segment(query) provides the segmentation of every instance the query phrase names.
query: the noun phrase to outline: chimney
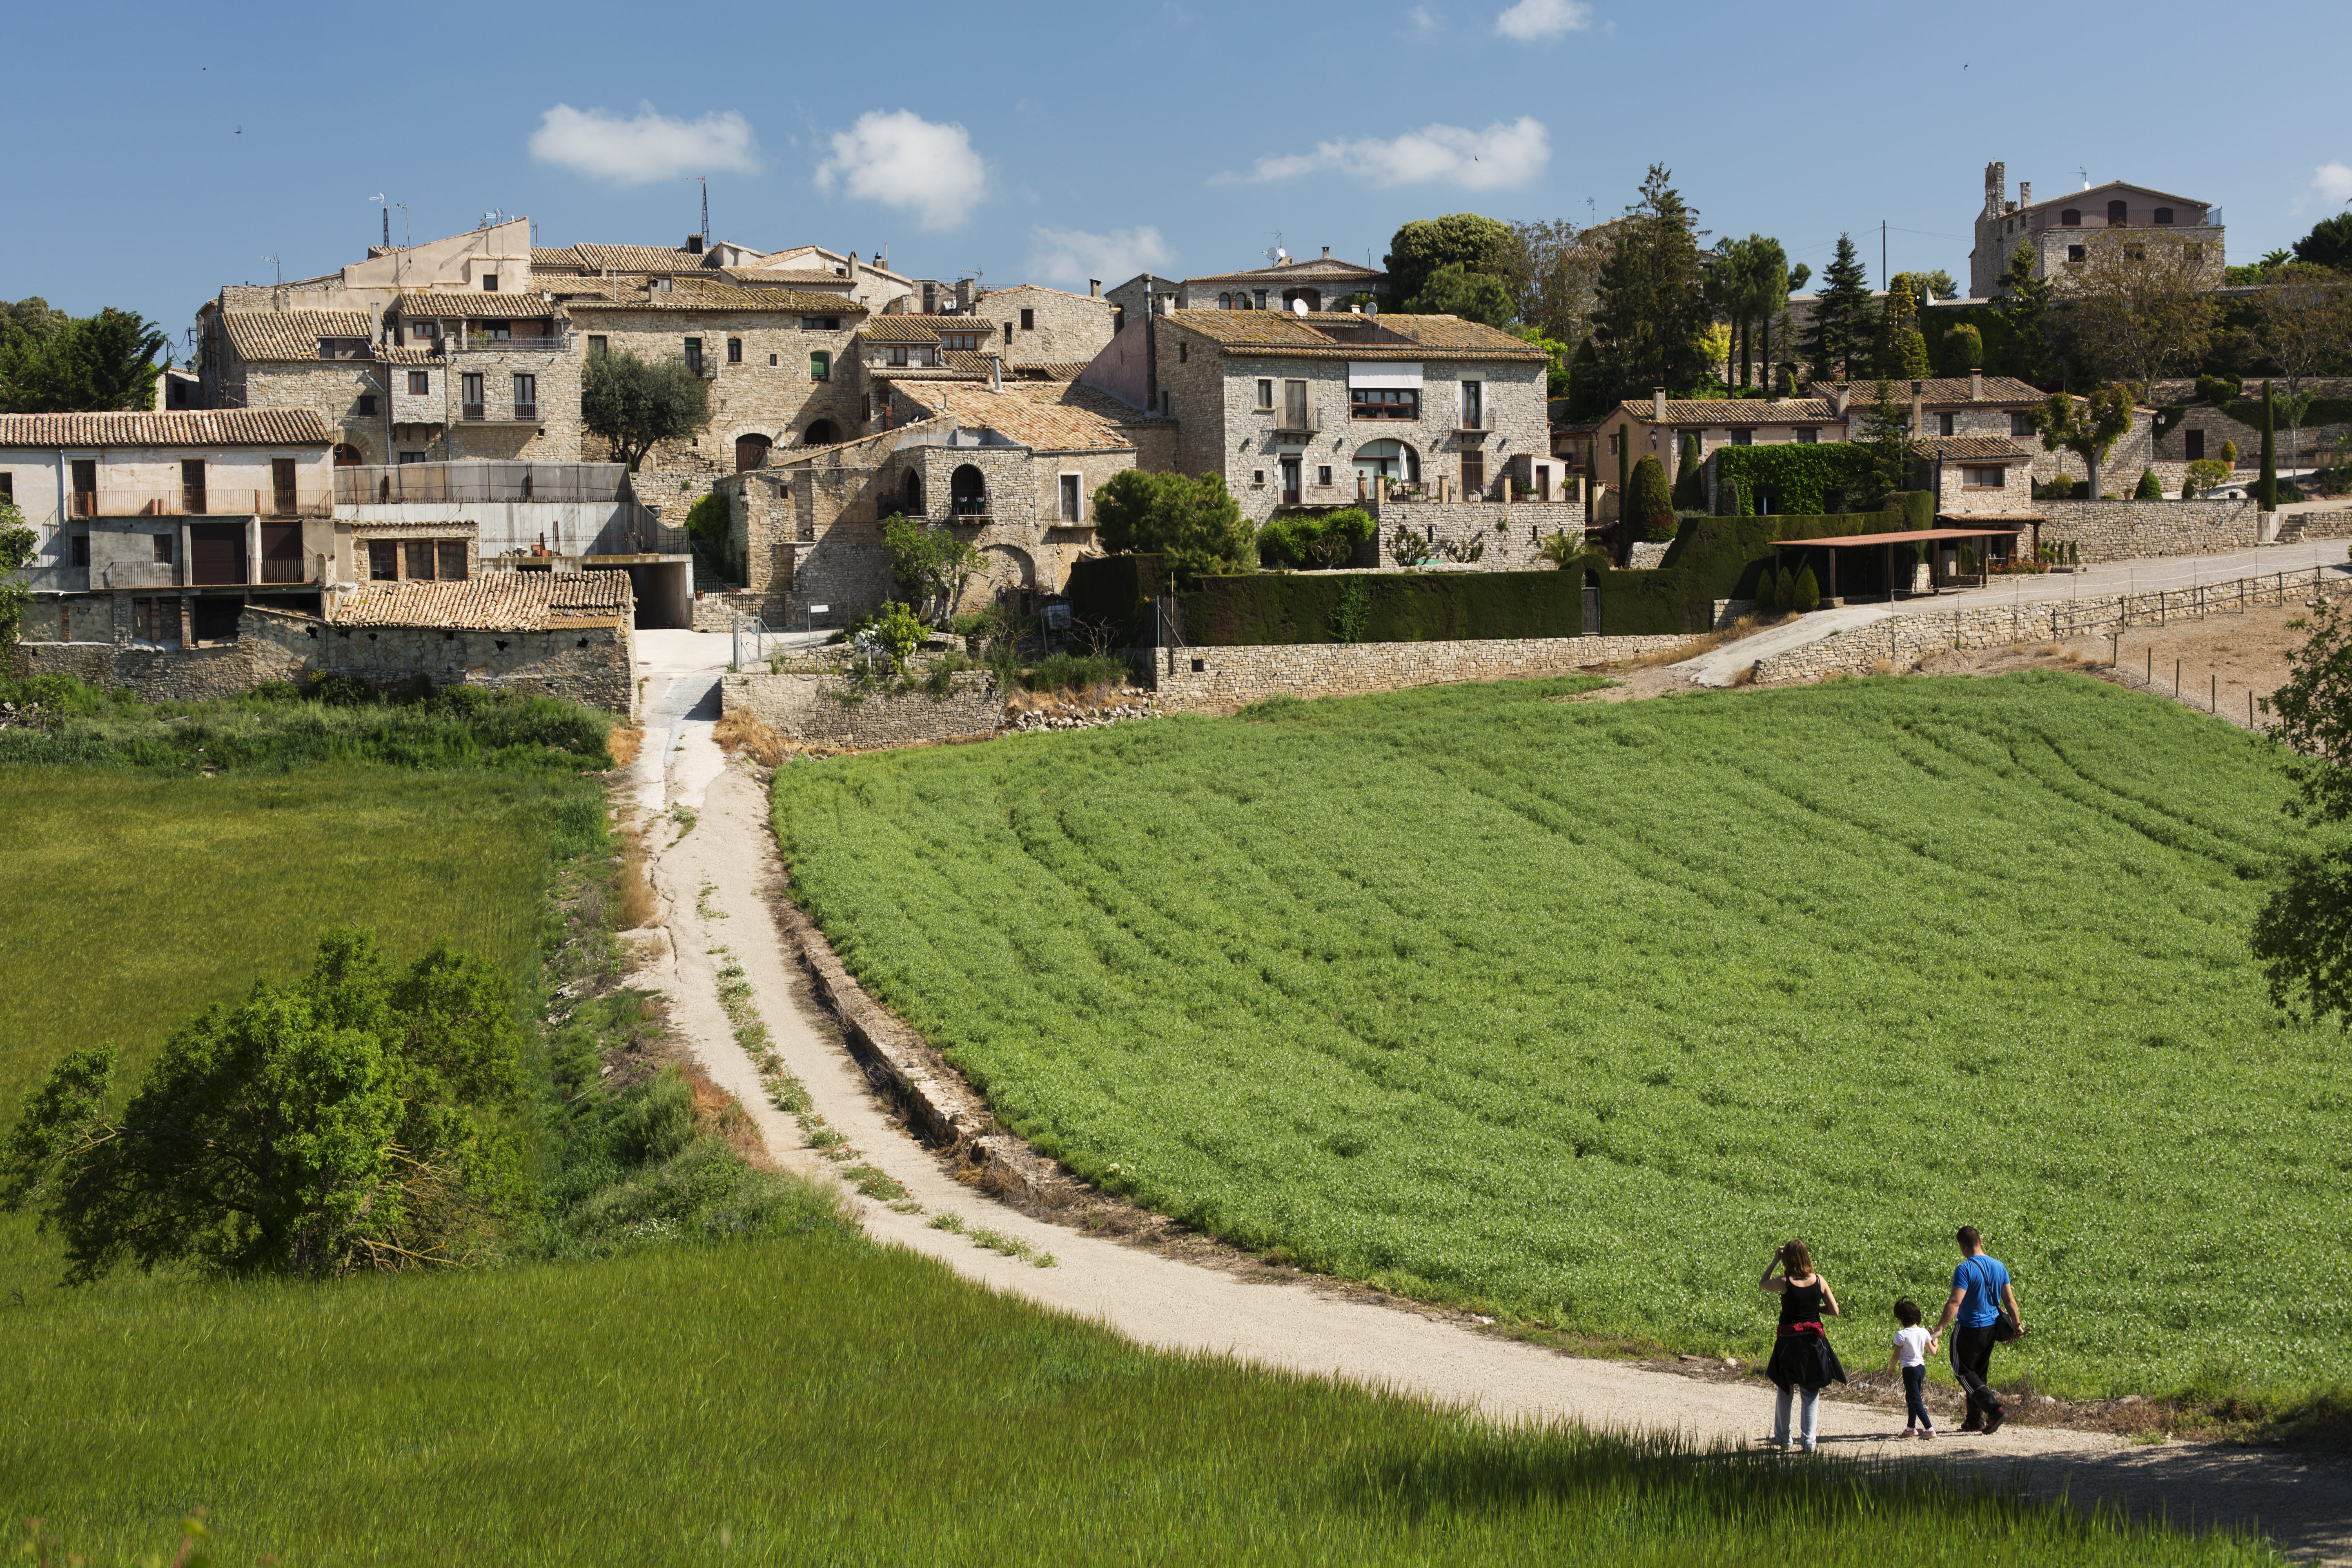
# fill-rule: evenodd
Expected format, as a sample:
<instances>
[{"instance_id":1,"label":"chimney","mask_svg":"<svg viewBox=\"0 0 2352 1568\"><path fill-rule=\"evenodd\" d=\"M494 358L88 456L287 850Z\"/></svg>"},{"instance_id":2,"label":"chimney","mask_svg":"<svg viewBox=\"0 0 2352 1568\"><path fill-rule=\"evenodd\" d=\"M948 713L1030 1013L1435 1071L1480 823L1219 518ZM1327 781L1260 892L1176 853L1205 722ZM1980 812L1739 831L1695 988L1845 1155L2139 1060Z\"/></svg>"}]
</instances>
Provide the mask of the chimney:
<instances>
[{"instance_id":1,"label":"chimney","mask_svg":"<svg viewBox=\"0 0 2352 1568\"><path fill-rule=\"evenodd\" d=\"M1321 247L1322 258L1328 260L1330 256L1330 248L1328 245Z\"/></svg>"},{"instance_id":2,"label":"chimney","mask_svg":"<svg viewBox=\"0 0 2352 1568\"><path fill-rule=\"evenodd\" d=\"M1969 374L1969 399L1972 403L1981 401L1983 397L1983 378L1980 369L1972 369Z\"/></svg>"},{"instance_id":3,"label":"chimney","mask_svg":"<svg viewBox=\"0 0 2352 1568\"><path fill-rule=\"evenodd\" d=\"M1985 214L1988 217L2000 216L2006 189L2004 163L1991 161L1985 168L1985 193L1986 196Z\"/></svg>"},{"instance_id":4,"label":"chimney","mask_svg":"<svg viewBox=\"0 0 2352 1568\"><path fill-rule=\"evenodd\" d=\"M1666 417L1666 394L1664 388L1655 388L1653 394L1653 412L1654 423L1664 423Z\"/></svg>"},{"instance_id":5,"label":"chimney","mask_svg":"<svg viewBox=\"0 0 2352 1568\"><path fill-rule=\"evenodd\" d=\"M1924 381L1914 379L1911 383L1912 402L1911 414L1911 433L1915 439L1925 438L1923 405Z\"/></svg>"},{"instance_id":6,"label":"chimney","mask_svg":"<svg viewBox=\"0 0 2352 1568\"><path fill-rule=\"evenodd\" d=\"M1102 285L1100 279L1089 279L1089 297L1100 299L1102 291Z\"/></svg>"},{"instance_id":7,"label":"chimney","mask_svg":"<svg viewBox=\"0 0 2352 1568\"><path fill-rule=\"evenodd\" d=\"M1833 416L1841 418L1846 416L1851 393L1851 386L1844 384L1833 384L1829 389L1829 398Z\"/></svg>"},{"instance_id":8,"label":"chimney","mask_svg":"<svg viewBox=\"0 0 2352 1568\"><path fill-rule=\"evenodd\" d=\"M2018 204L2020 211L2032 205L2032 184L2030 181L2021 181L2020 184L2020 194Z\"/></svg>"},{"instance_id":9,"label":"chimney","mask_svg":"<svg viewBox=\"0 0 2352 1568\"><path fill-rule=\"evenodd\" d=\"M688 235L684 247L688 254L700 255L703 251L703 237L698 233Z\"/></svg>"},{"instance_id":10,"label":"chimney","mask_svg":"<svg viewBox=\"0 0 2352 1568\"><path fill-rule=\"evenodd\" d=\"M990 385L992 391L999 392L1003 390L1001 373L1001 357L992 353L990 357Z\"/></svg>"}]
</instances>

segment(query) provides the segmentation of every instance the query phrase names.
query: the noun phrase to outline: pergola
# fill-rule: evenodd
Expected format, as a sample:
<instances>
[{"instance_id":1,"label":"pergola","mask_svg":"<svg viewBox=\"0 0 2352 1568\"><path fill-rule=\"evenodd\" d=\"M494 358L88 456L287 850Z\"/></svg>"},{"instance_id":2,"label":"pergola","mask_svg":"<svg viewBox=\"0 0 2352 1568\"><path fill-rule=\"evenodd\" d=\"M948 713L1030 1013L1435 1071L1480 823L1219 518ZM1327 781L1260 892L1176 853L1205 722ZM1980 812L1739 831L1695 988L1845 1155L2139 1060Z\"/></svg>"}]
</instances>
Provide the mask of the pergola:
<instances>
[{"instance_id":1,"label":"pergola","mask_svg":"<svg viewBox=\"0 0 2352 1568\"><path fill-rule=\"evenodd\" d=\"M1895 547L1950 541L2004 539L2013 542L2020 529L2011 527L1946 527L1925 530L1774 542L1775 557L1782 550L1820 549L1829 552L1825 599L1838 599L1837 565L1840 552L1853 549L1884 549L1889 597L1895 597ZM1936 552L1929 552L1934 586L1941 588L1940 567L1934 565Z\"/></svg>"}]
</instances>

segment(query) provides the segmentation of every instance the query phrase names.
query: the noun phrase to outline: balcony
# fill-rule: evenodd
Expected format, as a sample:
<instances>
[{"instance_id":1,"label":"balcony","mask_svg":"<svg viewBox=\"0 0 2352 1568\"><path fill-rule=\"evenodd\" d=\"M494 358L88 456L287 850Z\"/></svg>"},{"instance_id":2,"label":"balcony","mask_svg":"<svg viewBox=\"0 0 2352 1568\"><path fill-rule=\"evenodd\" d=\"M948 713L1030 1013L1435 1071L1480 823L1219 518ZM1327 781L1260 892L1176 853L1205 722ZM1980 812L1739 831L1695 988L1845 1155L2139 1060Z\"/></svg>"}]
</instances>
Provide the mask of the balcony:
<instances>
[{"instance_id":1,"label":"balcony","mask_svg":"<svg viewBox=\"0 0 2352 1568\"><path fill-rule=\"evenodd\" d=\"M439 340L440 346L446 352L453 350L470 353L500 352L546 353L551 353L571 352L577 338L572 333L520 334L499 337L485 333L467 333L461 337L453 333Z\"/></svg>"},{"instance_id":2,"label":"balcony","mask_svg":"<svg viewBox=\"0 0 2352 1568\"><path fill-rule=\"evenodd\" d=\"M301 584L313 580L313 575L308 569L308 558L299 556L290 558L264 558L261 563L260 582L265 584Z\"/></svg>"},{"instance_id":3,"label":"balcony","mask_svg":"<svg viewBox=\"0 0 2352 1568\"><path fill-rule=\"evenodd\" d=\"M481 422L487 419L487 405L479 402L472 402L460 404L461 419L467 422Z\"/></svg>"},{"instance_id":4,"label":"balcony","mask_svg":"<svg viewBox=\"0 0 2352 1568\"><path fill-rule=\"evenodd\" d=\"M518 402L512 405L512 420L520 423L536 423L539 418L539 405L534 402Z\"/></svg>"},{"instance_id":5,"label":"balcony","mask_svg":"<svg viewBox=\"0 0 2352 1568\"><path fill-rule=\"evenodd\" d=\"M1310 436L1319 433L1322 427L1318 416L1311 409L1301 406L1289 406L1276 416L1273 427L1276 434L1282 436Z\"/></svg>"},{"instance_id":6,"label":"balcony","mask_svg":"<svg viewBox=\"0 0 2352 1568\"><path fill-rule=\"evenodd\" d=\"M400 502L574 501L610 503L625 499L625 468L619 464L571 464L480 459L396 465L353 465L336 468L332 476L337 498L346 505L388 504Z\"/></svg>"},{"instance_id":7,"label":"balcony","mask_svg":"<svg viewBox=\"0 0 2352 1568\"><path fill-rule=\"evenodd\" d=\"M331 489L303 486L291 489L231 489L214 485L199 489L184 486L158 490L108 487L96 491L76 490L69 495L68 515L80 519L122 517L215 517L331 518L334 505Z\"/></svg>"}]
</instances>

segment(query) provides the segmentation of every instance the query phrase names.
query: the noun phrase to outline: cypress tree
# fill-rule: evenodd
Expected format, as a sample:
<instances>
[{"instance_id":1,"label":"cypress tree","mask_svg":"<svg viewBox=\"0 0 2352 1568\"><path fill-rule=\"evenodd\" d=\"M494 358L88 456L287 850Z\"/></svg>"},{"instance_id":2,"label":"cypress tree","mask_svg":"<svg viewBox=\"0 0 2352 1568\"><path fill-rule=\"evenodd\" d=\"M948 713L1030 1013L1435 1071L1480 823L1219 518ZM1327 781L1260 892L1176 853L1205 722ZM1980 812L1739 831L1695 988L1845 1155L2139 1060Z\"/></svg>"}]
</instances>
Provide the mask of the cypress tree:
<instances>
[{"instance_id":1,"label":"cypress tree","mask_svg":"<svg viewBox=\"0 0 2352 1568\"><path fill-rule=\"evenodd\" d=\"M1680 439L1678 468L1674 488L1673 503L1677 510L1701 510L1706 503L1703 468L1700 458L1701 442L1697 432L1685 432Z\"/></svg>"},{"instance_id":2,"label":"cypress tree","mask_svg":"<svg viewBox=\"0 0 2352 1568\"><path fill-rule=\"evenodd\" d=\"M2266 379L2263 384L2262 437L2259 479L2257 486L2258 504L2260 510L2275 513L2277 508L2277 480L2275 460L2275 410L2272 383Z\"/></svg>"},{"instance_id":3,"label":"cypress tree","mask_svg":"<svg viewBox=\"0 0 2352 1568\"><path fill-rule=\"evenodd\" d=\"M1805 355L1816 378L1841 379L1852 377L1853 358L1869 344L1870 300L1865 271L1849 235L1841 234L1834 258L1822 273L1826 284L1816 298L1812 324L1803 340Z\"/></svg>"},{"instance_id":4,"label":"cypress tree","mask_svg":"<svg viewBox=\"0 0 2352 1568\"><path fill-rule=\"evenodd\" d=\"M1654 455L1643 457L1633 470L1631 516L1641 531L1636 537L1672 538L1675 524L1673 499L1666 480L1664 466Z\"/></svg>"},{"instance_id":5,"label":"cypress tree","mask_svg":"<svg viewBox=\"0 0 2352 1568\"><path fill-rule=\"evenodd\" d=\"M1817 580L1809 561L1799 571L1789 595L1790 607L1801 614L1810 613L1819 608L1821 596Z\"/></svg>"},{"instance_id":6,"label":"cypress tree","mask_svg":"<svg viewBox=\"0 0 2352 1568\"><path fill-rule=\"evenodd\" d=\"M1778 598L1775 563L1767 560L1760 567L1755 587L1755 605L1759 614L1771 614L1778 606Z\"/></svg>"}]
</instances>

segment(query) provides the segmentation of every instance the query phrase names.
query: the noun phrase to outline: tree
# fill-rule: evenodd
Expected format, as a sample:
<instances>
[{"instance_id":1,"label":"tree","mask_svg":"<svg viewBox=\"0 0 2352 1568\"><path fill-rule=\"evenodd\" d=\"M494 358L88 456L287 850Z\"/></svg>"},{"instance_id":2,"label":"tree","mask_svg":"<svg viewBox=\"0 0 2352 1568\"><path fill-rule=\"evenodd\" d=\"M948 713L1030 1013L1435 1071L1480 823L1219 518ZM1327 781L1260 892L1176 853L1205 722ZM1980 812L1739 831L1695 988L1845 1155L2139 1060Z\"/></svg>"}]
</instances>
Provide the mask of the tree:
<instances>
[{"instance_id":1,"label":"tree","mask_svg":"<svg viewBox=\"0 0 2352 1568\"><path fill-rule=\"evenodd\" d=\"M890 561L897 584L919 614L943 615L960 595L967 583L980 569L982 559L978 547L957 537L949 528L894 513L883 523L883 546Z\"/></svg>"},{"instance_id":2,"label":"tree","mask_svg":"<svg viewBox=\"0 0 2352 1568\"><path fill-rule=\"evenodd\" d=\"M1571 535L1563 531L1546 537L1539 542L1538 557L1561 571L1577 570L1601 565L1606 561L1605 552L1580 535Z\"/></svg>"},{"instance_id":3,"label":"tree","mask_svg":"<svg viewBox=\"0 0 2352 1568\"><path fill-rule=\"evenodd\" d=\"M2310 233L2294 244L2294 254L2298 261L2352 272L2352 214L2340 214L2318 222Z\"/></svg>"},{"instance_id":4,"label":"tree","mask_svg":"<svg viewBox=\"0 0 2352 1568\"><path fill-rule=\"evenodd\" d=\"M1656 387L1685 389L1701 380L1708 366L1699 340L1708 321L1692 213L1671 184L1671 171L1654 163L1644 180L1640 200L1619 223L1601 273L1593 339L1614 397Z\"/></svg>"},{"instance_id":5,"label":"tree","mask_svg":"<svg viewBox=\"0 0 2352 1568\"><path fill-rule=\"evenodd\" d=\"M1676 526L1675 507L1663 466L1654 455L1645 455L1635 466L1632 474L1630 504L1626 513L1643 538L1653 539L1672 538Z\"/></svg>"},{"instance_id":6,"label":"tree","mask_svg":"<svg viewBox=\"0 0 2352 1568\"><path fill-rule=\"evenodd\" d=\"M1448 263L1431 273L1419 292L1401 309L1410 314L1444 314L1501 329L1513 320L1514 307L1510 291L1500 278L1473 271L1457 263Z\"/></svg>"},{"instance_id":7,"label":"tree","mask_svg":"<svg viewBox=\"0 0 2352 1568\"><path fill-rule=\"evenodd\" d=\"M1945 375L1963 375L1981 368L1983 362L1983 342L1979 329L1972 323L1964 322L1952 328L1945 336L1943 346L1944 363L1942 369Z\"/></svg>"},{"instance_id":8,"label":"tree","mask_svg":"<svg viewBox=\"0 0 2352 1568\"><path fill-rule=\"evenodd\" d=\"M1678 510L1703 510L1705 504L1705 479L1699 435L1695 431L1685 431L1680 438L1677 468L1673 493L1674 507Z\"/></svg>"},{"instance_id":9,"label":"tree","mask_svg":"<svg viewBox=\"0 0 2352 1568\"><path fill-rule=\"evenodd\" d=\"M1875 354L1880 376L1905 381L1925 378L1930 374L1925 339L1917 325L1916 305L1908 275L1897 277L1889 290L1882 314Z\"/></svg>"},{"instance_id":10,"label":"tree","mask_svg":"<svg viewBox=\"0 0 2352 1568\"><path fill-rule=\"evenodd\" d=\"M2322 598L2305 617L2288 623L2292 629L2310 631L2303 646L2289 656L2289 679L2260 704L2278 721L2272 733L2281 744L2275 753L2295 787L2284 807L2289 816L2319 829L2338 828L2352 816L2352 618L2340 605ZM2352 1028L2352 846L2338 834L2330 841L2295 854L2255 922L2251 947L2264 971L2273 1005L2315 1021L2332 1013Z\"/></svg>"},{"instance_id":11,"label":"tree","mask_svg":"<svg viewBox=\"0 0 2352 1568\"><path fill-rule=\"evenodd\" d=\"M2089 480L2089 500L2104 499L2099 468L2116 440L2129 429L2137 397L2137 388L2118 384L2081 397L2063 393L2053 395L2034 416L2045 451L2072 450L2084 462Z\"/></svg>"},{"instance_id":12,"label":"tree","mask_svg":"<svg viewBox=\"0 0 2352 1568\"><path fill-rule=\"evenodd\" d=\"M71 320L66 311L51 308L42 297L34 296L11 303L0 302L0 344L22 331L45 341Z\"/></svg>"},{"instance_id":13,"label":"tree","mask_svg":"<svg viewBox=\"0 0 2352 1568\"><path fill-rule=\"evenodd\" d=\"M2274 437L2276 415L2273 384L2265 379L2263 390L2262 441L2257 491L2259 509L2263 511L2275 513L2278 505Z\"/></svg>"},{"instance_id":14,"label":"tree","mask_svg":"<svg viewBox=\"0 0 2352 1568\"><path fill-rule=\"evenodd\" d=\"M1871 451L1871 480L1881 495L1905 489L1908 485L1913 460L1908 407L1899 401L1891 382L1882 377L1876 382L1874 401L1864 411L1860 444Z\"/></svg>"},{"instance_id":15,"label":"tree","mask_svg":"<svg viewBox=\"0 0 2352 1568\"><path fill-rule=\"evenodd\" d=\"M127 1259L145 1269L183 1261L216 1274L288 1273L312 1277L464 1260L489 1222L518 1209L522 1193L520 1042L506 983L489 965L437 945L396 979L370 933L346 928L323 938L310 976L291 986L259 981L239 1006L214 1005L175 1032L119 1118L106 1115L116 1062L111 1044L71 1054L29 1095L0 1161L0 1207L38 1210L43 1226L66 1241L69 1283L89 1283Z\"/></svg>"},{"instance_id":16,"label":"tree","mask_svg":"<svg viewBox=\"0 0 2352 1568\"><path fill-rule=\"evenodd\" d=\"M1180 586L1192 588L1203 575L1244 574L1255 569L1255 534L1220 476L1209 472L1193 480L1174 473L1150 473L1132 469L1121 471L1095 493L1098 539L1110 553L1159 553Z\"/></svg>"},{"instance_id":17,"label":"tree","mask_svg":"<svg viewBox=\"0 0 2352 1568\"><path fill-rule=\"evenodd\" d=\"M709 418L709 385L681 362L650 364L627 352L592 355L586 363L582 401L582 427L609 443L613 453L635 473L655 444L680 439L700 428Z\"/></svg>"},{"instance_id":18,"label":"tree","mask_svg":"<svg viewBox=\"0 0 2352 1568\"><path fill-rule=\"evenodd\" d=\"M1752 367L1759 360L1754 339L1760 325L1762 339L1760 358L1769 384L1772 321L1784 310L1791 286L1785 250L1777 239L1751 233L1746 239L1727 239L1717 247L1720 257L1710 280L1719 278L1717 299L1738 338L1738 385L1744 389L1751 384Z\"/></svg>"},{"instance_id":19,"label":"tree","mask_svg":"<svg viewBox=\"0 0 2352 1568\"><path fill-rule=\"evenodd\" d=\"M13 501L0 497L0 649L16 642L25 607L30 601L30 589L21 574L34 561L39 536L25 523L21 511Z\"/></svg>"},{"instance_id":20,"label":"tree","mask_svg":"<svg viewBox=\"0 0 2352 1568\"><path fill-rule=\"evenodd\" d=\"M1529 325L1520 325L1507 329L1517 337L1545 351L1549 357L1547 372L1547 398L1570 397L1572 386L1570 353L1566 343L1545 337L1538 328Z\"/></svg>"},{"instance_id":21,"label":"tree","mask_svg":"<svg viewBox=\"0 0 2352 1568\"><path fill-rule=\"evenodd\" d=\"M1832 259L1824 270L1824 286L1816 296L1812 321L1802 350L1817 378L1849 379L1854 373L1854 362L1869 346L1873 310L1864 268L1849 235L1841 234Z\"/></svg>"},{"instance_id":22,"label":"tree","mask_svg":"<svg viewBox=\"0 0 2352 1568\"><path fill-rule=\"evenodd\" d=\"M2085 234L2085 260L2068 267L2059 290L2066 331L2076 351L2101 378L2135 381L2143 386L2196 363L2212 343L2219 308L2211 289L2211 273L2196 241L2158 231L2135 229Z\"/></svg>"},{"instance_id":23,"label":"tree","mask_svg":"<svg viewBox=\"0 0 2352 1568\"><path fill-rule=\"evenodd\" d=\"M2304 379L2352 357L2352 277L2323 266L2299 262L2267 270L2252 301L2252 336L2255 346L2285 377L2289 394L2299 393Z\"/></svg>"},{"instance_id":24,"label":"tree","mask_svg":"<svg viewBox=\"0 0 2352 1568\"><path fill-rule=\"evenodd\" d=\"M2005 326L2010 347L2009 374L2037 385L2046 380L2051 358L2050 334L2055 287L2049 279L2036 276L2037 252L2027 247L2019 247L1996 285L2000 302L1994 308Z\"/></svg>"},{"instance_id":25,"label":"tree","mask_svg":"<svg viewBox=\"0 0 2352 1568\"><path fill-rule=\"evenodd\" d=\"M2164 499L2161 483L2151 468L2145 468L2134 493L2134 499L2137 500L2156 500Z\"/></svg>"},{"instance_id":26,"label":"tree","mask_svg":"<svg viewBox=\"0 0 2352 1568\"><path fill-rule=\"evenodd\" d=\"M1275 568L1329 570L1347 565L1360 545L1372 537L1376 526L1370 514L1358 507L1318 513L1301 512L1272 519L1257 531L1257 543L1262 563Z\"/></svg>"},{"instance_id":27,"label":"tree","mask_svg":"<svg viewBox=\"0 0 2352 1568\"><path fill-rule=\"evenodd\" d=\"M1923 303L1929 300L1956 299L1959 293L1957 282L1946 269L1939 269L1925 272L1898 272L1889 285L1890 289L1897 284L1908 284L1915 300Z\"/></svg>"},{"instance_id":28,"label":"tree","mask_svg":"<svg viewBox=\"0 0 2352 1568\"><path fill-rule=\"evenodd\" d=\"M1569 390L1571 417L1580 420L1593 420L1602 417L1613 405L1613 386L1591 339L1587 338L1579 345L1570 365Z\"/></svg>"},{"instance_id":29,"label":"tree","mask_svg":"<svg viewBox=\"0 0 2352 1568\"><path fill-rule=\"evenodd\" d=\"M1468 271L1499 279L1509 278L1519 247L1509 225L1470 212L1433 218L1407 221L1395 231L1383 261L1390 300L1405 302L1419 298L1432 275L1450 264Z\"/></svg>"},{"instance_id":30,"label":"tree","mask_svg":"<svg viewBox=\"0 0 2352 1568\"><path fill-rule=\"evenodd\" d=\"M1562 343L1581 343L1589 336L1600 268L1608 244L1606 229L1580 230L1563 219L1512 223L1512 253L1504 275L1512 291L1516 319Z\"/></svg>"},{"instance_id":31,"label":"tree","mask_svg":"<svg viewBox=\"0 0 2352 1568\"><path fill-rule=\"evenodd\" d=\"M153 362L169 340L137 313L109 308L89 318L56 319L58 312L40 317L26 310L20 326L16 312L41 303L31 299L11 309L10 330L0 341L0 414L142 411L154 406L155 384L163 368Z\"/></svg>"}]
</instances>

